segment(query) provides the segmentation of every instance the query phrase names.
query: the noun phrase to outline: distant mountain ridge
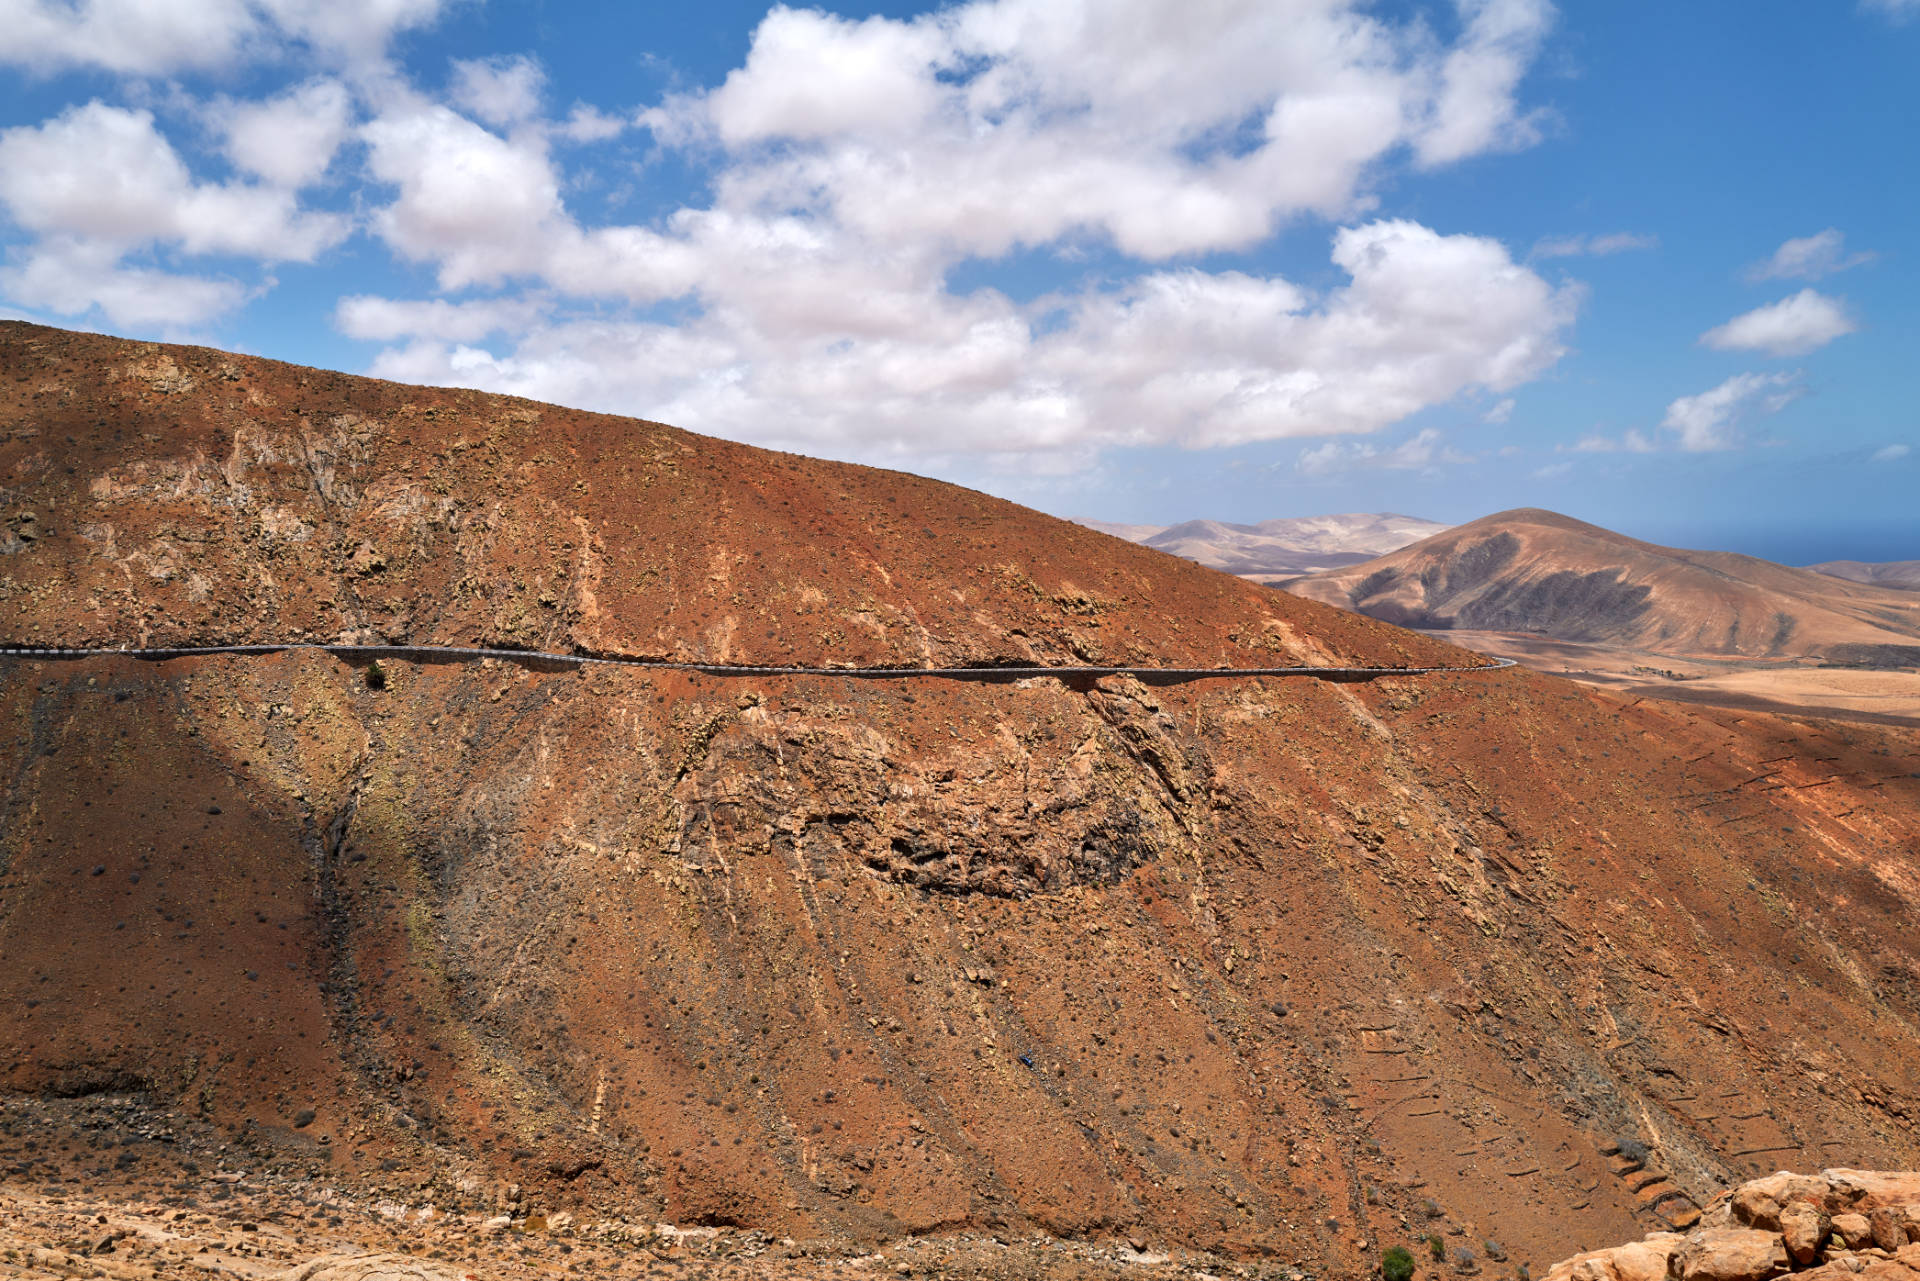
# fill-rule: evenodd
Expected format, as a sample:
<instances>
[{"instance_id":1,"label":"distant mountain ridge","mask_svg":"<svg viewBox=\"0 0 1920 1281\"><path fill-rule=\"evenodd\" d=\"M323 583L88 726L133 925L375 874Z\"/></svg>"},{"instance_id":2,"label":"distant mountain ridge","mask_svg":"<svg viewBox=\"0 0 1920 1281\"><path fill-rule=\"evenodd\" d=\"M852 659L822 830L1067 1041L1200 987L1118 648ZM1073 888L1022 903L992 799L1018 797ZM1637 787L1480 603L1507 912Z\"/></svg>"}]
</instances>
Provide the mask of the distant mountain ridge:
<instances>
[{"instance_id":1,"label":"distant mountain ridge","mask_svg":"<svg viewBox=\"0 0 1920 1281\"><path fill-rule=\"evenodd\" d=\"M1912 592L1869 585L1734 553L1685 550L1654 545L1548 511L1520 508L1482 518L1379 558L1286 582L1285 590L1411 628L1530 632L1565 641L1625 646L1656 653L1778 659L1816 657L1847 663L1902 665L1920 664L1920 599Z\"/></svg>"},{"instance_id":2,"label":"distant mountain ridge","mask_svg":"<svg viewBox=\"0 0 1920 1281\"><path fill-rule=\"evenodd\" d=\"M1838 560L1807 566L1813 571L1854 582L1894 589L1920 591L1920 560L1912 560L1874 563L1849 560Z\"/></svg>"},{"instance_id":3,"label":"distant mountain ridge","mask_svg":"<svg viewBox=\"0 0 1920 1281\"><path fill-rule=\"evenodd\" d=\"M1304 517L1278 518L1245 525L1199 518L1169 526L1126 524L1075 518L1075 523L1255 581L1272 581L1356 564L1446 531L1450 525L1393 513L1347 513Z\"/></svg>"}]
</instances>

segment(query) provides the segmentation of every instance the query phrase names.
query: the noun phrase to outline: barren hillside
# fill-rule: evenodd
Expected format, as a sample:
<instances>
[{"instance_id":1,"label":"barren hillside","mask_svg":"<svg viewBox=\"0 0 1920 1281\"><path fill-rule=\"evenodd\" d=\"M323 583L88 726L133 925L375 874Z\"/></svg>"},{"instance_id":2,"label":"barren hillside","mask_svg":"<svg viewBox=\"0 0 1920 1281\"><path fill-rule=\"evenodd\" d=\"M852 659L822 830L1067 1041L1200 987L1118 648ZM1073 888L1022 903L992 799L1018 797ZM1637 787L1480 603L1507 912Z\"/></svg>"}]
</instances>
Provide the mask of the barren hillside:
<instances>
[{"instance_id":1,"label":"barren hillside","mask_svg":"<svg viewBox=\"0 0 1920 1281\"><path fill-rule=\"evenodd\" d=\"M1454 1229L1536 1264L1689 1217L1727 1181L1766 1167L1918 1166L1920 743L1909 733L1632 702L1522 670L1342 683L1308 680L898 682L394 662L384 677L309 650L188 660L0 661L0 1088L24 1099L120 1100L228 1135L227 1163L349 1182L400 1202L558 1207L861 1241L966 1230L1189 1244L1357 1276L1386 1241ZM382 638L783 662L1425 663L1460 651L933 481L761 452L648 424L470 393L403 387L253 359L0 325L0 611L6 640L81 643ZM99 1161L114 1179L186 1180L183 1152L154 1138ZM6 1179L35 1180L74 1133L5 1137Z\"/></svg>"},{"instance_id":2,"label":"barren hillside","mask_svg":"<svg viewBox=\"0 0 1920 1281\"><path fill-rule=\"evenodd\" d=\"M1652 653L1778 658L1818 656L1843 662L1909 664L1920 661L1920 597L1731 553L1689 551L1650 544L1550 512L1523 508L1482 518L1373 561L1288 582L1287 591L1410 627L1536 632L1556 640L1624 646Z\"/></svg>"},{"instance_id":3,"label":"barren hillside","mask_svg":"<svg viewBox=\"0 0 1920 1281\"><path fill-rule=\"evenodd\" d=\"M1823 574L1869 585L1909 590L1920 590L1920 561L1866 562L1845 560L1816 564L1807 568Z\"/></svg>"}]
</instances>

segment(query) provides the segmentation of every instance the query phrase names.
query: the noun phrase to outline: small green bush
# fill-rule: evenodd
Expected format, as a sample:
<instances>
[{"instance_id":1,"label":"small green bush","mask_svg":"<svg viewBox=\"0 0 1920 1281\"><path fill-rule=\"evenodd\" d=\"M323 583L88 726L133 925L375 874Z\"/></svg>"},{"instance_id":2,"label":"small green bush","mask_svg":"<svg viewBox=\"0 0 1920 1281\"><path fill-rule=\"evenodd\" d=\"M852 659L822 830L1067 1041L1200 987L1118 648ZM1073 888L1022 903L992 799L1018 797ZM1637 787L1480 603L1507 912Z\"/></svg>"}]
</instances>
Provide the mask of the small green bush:
<instances>
[{"instance_id":1,"label":"small green bush","mask_svg":"<svg viewBox=\"0 0 1920 1281\"><path fill-rule=\"evenodd\" d=\"M1427 1243L1430 1255L1434 1262L1444 1262L1446 1255L1446 1248L1443 1238L1437 1234L1428 1236Z\"/></svg>"},{"instance_id":2,"label":"small green bush","mask_svg":"<svg viewBox=\"0 0 1920 1281\"><path fill-rule=\"evenodd\" d=\"M1383 1252L1381 1264L1381 1274L1385 1281L1410 1281L1415 1275L1415 1261L1413 1256L1405 1247L1396 1245Z\"/></svg>"},{"instance_id":3,"label":"small green bush","mask_svg":"<svg viewBox=\"0 0 1920 1281\"><path fill-rule=\"evenodd\" d=\"M372 690L383 690L387 687L388 679L388 673L380 661L376 660L370 663L365 673L365 682L367 687Z\"/></svg>"}]
</instances>

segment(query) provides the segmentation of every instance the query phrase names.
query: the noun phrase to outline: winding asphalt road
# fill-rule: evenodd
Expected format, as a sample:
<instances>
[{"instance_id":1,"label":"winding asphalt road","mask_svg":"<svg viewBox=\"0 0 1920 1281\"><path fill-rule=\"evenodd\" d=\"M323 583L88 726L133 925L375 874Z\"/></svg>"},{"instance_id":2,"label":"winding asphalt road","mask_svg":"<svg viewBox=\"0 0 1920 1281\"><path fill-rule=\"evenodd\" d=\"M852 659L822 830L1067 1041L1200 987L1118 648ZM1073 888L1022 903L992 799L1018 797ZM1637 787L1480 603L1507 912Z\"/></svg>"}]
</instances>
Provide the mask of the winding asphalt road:
<instances>
[{"instance_id":1,"label":"winding asphalt road","mask_svg":"<svg viewBox=\"0 0 1920 1281\"><path fill-rule=\"evenodd\" d=\"M1427 667L1357 667L1301 666L1250 668L1173 668L1116 666L834 667L712 664L653 659L476 647L291 642L166 648L73 648L0 646L0 658L66 660L113 656L153 661L232 654L263 654L315 648L354 662L388 658L427 664L493 659L543 667L582 667L593 664L695 673L723 677L820 676L868 679L936 678L1004 682L1041 676L1086 681L1108 676L1130 676L1148 683L1178 683L1203 679L1263 677L1307 677L1335 681L1366 681L1381 677L1493 671L1515 665L1512 659L1492 659L1476 665Z\"/></svg>"}]
</instances>

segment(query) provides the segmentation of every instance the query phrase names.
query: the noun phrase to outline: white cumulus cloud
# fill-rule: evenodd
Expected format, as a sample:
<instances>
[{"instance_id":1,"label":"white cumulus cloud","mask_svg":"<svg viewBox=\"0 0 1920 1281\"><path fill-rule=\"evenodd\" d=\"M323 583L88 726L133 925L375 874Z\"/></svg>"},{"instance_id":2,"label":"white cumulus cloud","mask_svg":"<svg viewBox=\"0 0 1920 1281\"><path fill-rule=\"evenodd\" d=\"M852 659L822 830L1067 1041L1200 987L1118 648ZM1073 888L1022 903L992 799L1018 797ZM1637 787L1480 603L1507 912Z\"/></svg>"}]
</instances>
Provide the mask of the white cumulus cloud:
<instances>
[{"instance_id":1,"label":"white cumulus cloud","mask_svg":"<svg viewBox=\"0 0 1920 1281\"><path fill-rule=\"evenodd\" d=\"M275 57L296 43L327 62L368 64L381 58L396 32L426 24L438 16L442 0L0 0L0 63L46 73L77 67L141 76L224 69L238 62Z\"/></svg>"},{"instance_id":2,"label":"white cumulus cloud","mask_svg":"<svg viewBox=\"0 0 1920 1281\"><path fill-rule=\"evenodd\" d=\"M343 217L301 210L294 194L282 188L241 183L199 183L155 125L151 113L111 107L94 100L41 125L0 130L0 202L15 223L31 232L92 240L131 248L155 242L173 243L189 253L234 253L272 261L308 261L343 237L347 228Z\"/></svg>"},{"instance_id":3,"label":"white cumulus cloud","mask_svg":"<svg viewBox=\"0 0 1920 1281\"><path fill-rule=\"evenodd\" d=\"M1893 443L1880 448L1871 455L1871 460L1875 462L1888 462L1900 460L1910 455L1911 447L1904 443Z\"/></svg>"},{"instance_id":4,"label":"white cumulus cloud","mask_svg":"<svg viewBox=\"0 0 1920 1281\"><path fill-rule=\"evenodd\" d=\"M211 111L216 127L224 136L226 154L237 168L278 186L297 189L315 182L327 170L348 132L351 102L347 89L337 79L317 78L264 101L222 102Z\"/></svg>"},{"instance_id":5,"label":"white cumulus cloud","mask_svg":"<svg viewBox=\"0 0 1920 1281\"><path fill-rule=\"evenodd\" d=\"M1464 392L1505 394L1559 359L1582 293L1546 282L1495 241L1384 219L1338 230L1331 255L1349 283L1317 294L1278 278L1176 267L1117 272L1104 284L1021 304L990 288L950 289L954 268L1025 245L1059 253L1096 234L1141 262L1258 242L1283 216L1364 209L1366 176L1396 148L1434 163L1523 141L1514 88L1553 12L1534 0L1462 4L1462 36L1448 48L1421 26L1394 27L1346 0L1238 0L1193 11L1140 0L979 0L908 21L776 8L757 28L747 60L711 92L678 97L639 117L661 142L714 162L713 202L646 225L589 226L570 210L552 144L573 135L459 92L493 127L417 95L386 100L362 130L372 175L393 190L369 225L400 257L433 266L441 290L530 290L545 302L537 321L493 340L496 311L427 309L356 297L336 313L348 331L389 340L375 367L387 376L459 383L629 411L756 442L888 456L966 450L1042 457L1126 444L1216 445L1293 436L1369 433ZM672 325L580 308L594 298L642 307L678 299Z\"/></svg>"},{"instance_id":6,"label":"white cumulus cloud","mask_svg":"<svg viewBox=\"0 0 1920 1281\"><path fill-rule=\"evenodd\" d=\"M73 317L97 307L111 323L120 326L183 331L227 313L246 301L250 291L238 282L127 265L113 246L67 238L52 238L19 253L0 272L0 293L22 305Z\"/></svg>"},{"instance_id":7,"label":"white cumulus cloud","mask_svg":"<svg viewBox=\"0 0 1920 1281\"><path fill-rule=\"evenodd\" d=\"M355 339L386 342L403 338L462 343L478 342L495 333L522 331L541 317L547 305L536 299L485 299L456 302L441 300L396 300L355 294L338 300L333 320L339 331Z\"/></svg>"},{"instance_id":8,"label":"white cumulus cloud","mask_svg":"<svg viewBox=\"0 0 1920 1281\"><path fill-rule=\"evenodd\" d=\"M1746 419L1776 413L1801 395L1796 375L1784 373L1767 374L1749 373L1735 376L1699 395L1678 398L1669 405L1661 426L1678 434L1679 448L1691 452L1708 452L1735 448L1740 444L1739 427Z\"/></svg>"},{"instance_id":9,"label":"white cumulus cloud","mask_svg":"<svg viewBox=\"0 0 1920 1281\"><path fill-rule=\"evenodd\" d=\"M346 236L350 224L343 216L306 210L288 187L247 182L200 183L155 126L151 113L111 107L94 100L42 124L0 131L0 207L13 224L36 239L11 251L12 264L0 284L14 301L75 316L97 306L115 324L185 326L236 307L250 295L245 285L125 261L143 252L241 256L261 262L310 261Z\"/></svg>"},{"instance_id":10,"label":"white cumulus cloud","mask_svg":"<svg viewBox=\"0 0 1920 1281\"><path fill-rule=\"evenodd\" d=\"M1858 328L1841 302L1808 288L1781 301L1752 310L1704 333L1699 341L1711 348L1728 351L1757 351L1776 356L1805 355Z\"/></svg>"},{"instance_id":11,"label":"white cumulus cloud","mask_svg":"<svg viewBox=\"0 0 1920 1281\"><path fill-rule=\"evenodd\" d=\"M1451 163L1485 151L1519 149L1539 140L1542 125L1536 113L1522 113L1516 106L1515 91L1538 51L1553 18L1553 8L1540 0L1458 0L1457 7L1465 25L1463 40L1444 57L1439 74L1439 86L1429 114L1414 138L1419 162L1429 167Z\"/></svg>"},{"instance_id":12,"label":"white cumulus cloud","mask_svg":"<svg viewBox=\"0 0 1920 1281\"><path fill-rule=\"evenodd\" d=\"M508 127L534 118L540 113L545 81L544 71L531 58L515 57L454 61L449 95L453 102L484 122L501 127Z\"/></svg>"},{"instance_id":13,"label":"white cumulus cloud","mask_svg":"<svg viewBox=\"0 0 1920 1281\"><path fill-rule=\"evenodd\" d=\"M747 61L711 93L678 98L646 118L664 141L713 137L735 155L722 184L722 201L736 207L820 209L864 236L897 243L911 238L986 257L1083 233L1105 237L1129 255L1152 259L1252 245L1282 220L1305 212L1343 218L1367 207L1367 177L1399 147L1430 168L1529 142L1535 130L1514 95L1554 14L1545 0L1461 0L1462 34L1452 47L1439 46L1422 25L1391 26L1347 0L1233 0L1206 6L1170 6L1153 0L979 0L911 20L843 18L777 7L757 29Z\"/></svg>"},{"instance_id":14,"label":"white cumulus cloud","mask_svg":"<svg viewBox=\"0 0 1920 1281\"><path fill-rule=\"evenodd\" d=\"M470 385L598 407L623 407L699 430L786 447L845 449L876 457L970 451L1054 454L1122 445L1215 445L1298 436L1372 432L1469 389L1507 390L1556 361L1580 296L1515 264L1495 241L1439 234L1404 221L1342 229L1332 255L1352 279L1321 296L1281 279L1190 270L1151 273L1114 292L1092 291L1022 307L989 289L955 297L931 281L922 294L901 293L899 315L836 314L823 303L801 324L790 316L801 300L753 292L758 274L726 279L702 317L675 325L563 320L530 329L504 354L428 335L383 352L375 367L383 376Z\"/></svg>"}]
</instances>

